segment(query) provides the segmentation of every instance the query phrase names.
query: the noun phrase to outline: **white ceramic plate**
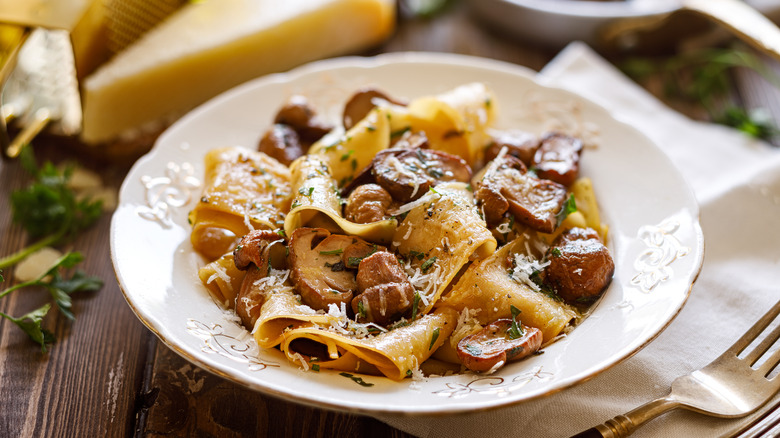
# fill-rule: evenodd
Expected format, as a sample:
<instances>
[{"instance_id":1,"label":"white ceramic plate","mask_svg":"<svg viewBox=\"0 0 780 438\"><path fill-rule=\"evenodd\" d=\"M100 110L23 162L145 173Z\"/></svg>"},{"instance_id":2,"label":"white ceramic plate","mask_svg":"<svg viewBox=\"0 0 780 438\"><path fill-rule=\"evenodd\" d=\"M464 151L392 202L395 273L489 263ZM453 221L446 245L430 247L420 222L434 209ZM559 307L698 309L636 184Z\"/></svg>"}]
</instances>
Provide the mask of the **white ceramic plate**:
<instances>
[{"instance_id":1,"label":"white ceramic plate","mask_svg":"<svg viewBox=\"0 0 780 438\"><path fill-rule=\"evenodd\" d=\"M519 66L477 58L440 54L405 53L366 58L342 58L311 64L290 72L260 78L221 95L188 114L161 136L152 151L134 165L121 189L120 201L111 225L112 257L119 283L132 310L167 345L192 362L216 374L264 392L305 403L354 412L387 412L412 414L453 413L485 409L524 401L572 386L631 356L660 333L681 309L702 264L703 242L694 195L665 155L638 131L616 120L602 108L571 93L538 85L531 72ZM197 278L196 269L204 263L191 248L187 215L200 196L204 154L211 148L233 144L254 147L281 104L293 93L304 93L329 116L338 117L345 98L361 85L376 85L395 96L410 98L441 92L472 81L483 81L496 92L500 115L499 126L541 131L540 117L598 129L599 147L584 151L581 173L592 178L605 222L610 225L610 246L617 268L613 282L591 315L565 338L546 348L544 354L508 365L491 376L468 374L396 382L380 377L363 377L374 386L363 387L335 372L305 372L285 360L278 350L259 351L248 332L214 302Z\"/></svg>"}]
</instances>

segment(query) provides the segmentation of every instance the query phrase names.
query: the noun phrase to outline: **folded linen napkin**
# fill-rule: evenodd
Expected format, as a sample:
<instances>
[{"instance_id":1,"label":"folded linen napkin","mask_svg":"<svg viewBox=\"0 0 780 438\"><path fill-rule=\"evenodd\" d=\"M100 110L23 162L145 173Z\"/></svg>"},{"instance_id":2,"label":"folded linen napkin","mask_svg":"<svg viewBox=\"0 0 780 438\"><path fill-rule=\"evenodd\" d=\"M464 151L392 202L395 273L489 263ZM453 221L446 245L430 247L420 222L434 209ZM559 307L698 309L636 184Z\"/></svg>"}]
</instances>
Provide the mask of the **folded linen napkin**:
<instances>
[{"instance_id":1,"label":"folded linen napkin","mask_svg":"<svg viewBox=\"0 0 780 438\"><path fill-rule=\"evenodd\" d=\"M582 43L572 43L539 73L538 79L545 84L572 90L604 106L618 119L634 126L653 140L667 153L694 189L701 208L701 221L705 243L704 266L686 305L669 327L655 340L634 356L580 385L540 399L486 412L453 416L413 417L382 415L377 418L397 428L421 437L477 436L484 437L567 437L634 408L652 399L666 395L673 380L709 363L731 344L780 298L780 150L726 127L692 121L666 107ZM641 427L634 437L709 437L734 434L760 413L744 419L720 419L676 409Z\"/></svg>"}]
</instances>

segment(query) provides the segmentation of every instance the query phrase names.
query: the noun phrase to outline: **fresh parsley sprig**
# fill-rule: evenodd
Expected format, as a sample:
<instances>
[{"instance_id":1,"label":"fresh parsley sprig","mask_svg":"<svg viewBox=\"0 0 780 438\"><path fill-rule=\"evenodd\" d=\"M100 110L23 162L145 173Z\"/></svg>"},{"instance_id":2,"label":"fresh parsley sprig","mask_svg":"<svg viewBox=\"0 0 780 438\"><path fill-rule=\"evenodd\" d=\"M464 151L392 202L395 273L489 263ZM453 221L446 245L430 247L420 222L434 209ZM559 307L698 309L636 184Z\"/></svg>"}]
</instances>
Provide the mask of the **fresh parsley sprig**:
<instances>
[{"instance_id":1,"label":"fresh parsley sprig","mask_svg":"<svg viewBox=\"0 0 780 438\"><path fill-rule=\"evenodd\" d=\"M104 283L99 278L87 276L83 271L77 270L69 277L64 277L61 272L64 269L69 269L74 267L83 260L83 256L77 252L69 252L59 258L43 273L35 279L17 284L0 291L0 299L17 290L32 287L43 287L48 291L60 312L70 319L74 319L71 309L72 305L71 295L76 292L83 291L94 291L100 289ZM0 316L4 317L15 324L25 332L32 340L41 345L42 350L46 352L46 345L54 342L55 338L53 334L42 327L42 321L52 306L48 303L39 308L20 317L16 317L0 312ZM0 274L0 281L4 280Z\"/></svg>"},{"instance_id":2,"label":"fresh parsley sprig","mask_svg":"<svg viewBox=\"0 0 780 438\"><path fill-rule=\"evenodd\" d=\"M11 206L13 221L21 225L31 238L39 240L25 248L0 260L0 268L12 266L42 248L63 243L74 238L78 233L92 225L101 215L102 202L85 199L78 199L75 193L68 185L73 169L67 166L62 172L49 161L38 167L30 146L23 148L20 157L21 164L33 177L32 184L11 194Z\"/></svg>"},{"instance_id":3,"label":"fresh parsley sprig","mask_svg":"<svg viewBox=\"0 0 780 438\"><path fill-rule=\"evenodd\" d=\"M644 58L631 58L620 64L621 69L637 81L646 82L649 77L661 79L664 95L669 98L698 103L704 108L713 122L733 127L753 137L770 140L778 135L779 131L775 124L760 111L745 111L731 104L723 104L724 98L730 89L729 73L735 68L745 68L760 74L768 83L780 89L780 78L755 54L738 46L731 48L711 48L677 55L666 59Z\"/></svg>"}]
</instances>

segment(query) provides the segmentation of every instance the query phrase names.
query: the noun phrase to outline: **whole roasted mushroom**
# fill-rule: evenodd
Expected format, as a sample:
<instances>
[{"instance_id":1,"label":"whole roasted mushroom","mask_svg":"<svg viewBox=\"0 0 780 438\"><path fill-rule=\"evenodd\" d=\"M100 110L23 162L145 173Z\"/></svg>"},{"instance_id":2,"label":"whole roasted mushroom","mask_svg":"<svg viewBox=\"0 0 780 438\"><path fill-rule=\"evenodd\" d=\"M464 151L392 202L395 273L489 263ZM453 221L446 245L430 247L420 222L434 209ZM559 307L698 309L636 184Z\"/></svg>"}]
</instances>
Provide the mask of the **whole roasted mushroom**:
<instances>
[{"instance_id":1,"label":"whole roasted mushroom","mask_svg":"<svg viewBox=\"0 0 780 438\"><path fill-rule=\"evenodd\" d=\"M589 302L597 298L611 282L614 273L615 265L609 251L601 241L596 231L590 228L572 228L561 234L553 243L548 253L548 259L550 263L545 269L543 274L545 283L551 286L562 299L571 302Z\"/></svg>"},{"instance_id":2,"label":"whole roasted mushroom","mask_svg":"<svg viewBox=\"0 0 780 438\"><path fill-rule=\"evenodd\" d=\"M413 308L415 290L397 259L392 253L385 251L379 251L363 259L360 263L357 274L358 294L352 301L351 306L357 317L358 321L375 323L381 325L386 325L408 313Z\"/></svg>"}]
</instances>

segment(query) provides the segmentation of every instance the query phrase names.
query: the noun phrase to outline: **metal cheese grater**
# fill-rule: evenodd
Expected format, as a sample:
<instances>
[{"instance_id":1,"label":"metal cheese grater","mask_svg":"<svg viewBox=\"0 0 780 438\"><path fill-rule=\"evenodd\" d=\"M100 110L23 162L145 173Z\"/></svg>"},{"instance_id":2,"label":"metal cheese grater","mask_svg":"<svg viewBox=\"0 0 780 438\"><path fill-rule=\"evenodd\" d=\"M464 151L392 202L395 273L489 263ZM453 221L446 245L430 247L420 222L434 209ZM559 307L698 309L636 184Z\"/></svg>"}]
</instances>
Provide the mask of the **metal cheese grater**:
<instances>
[{"instance_id":1,"label":"metal cheese grater","mask_svg":"<svg viewBox=\"0 0 780 438\"><path fill-rule=\"evenodd\" d=\"M53 133L70 136L81 132L82 112L78 82L115 54L122 50L183 5L186 0L0 0L0 106L2 113L0 120L0 146L7 157L15 157L24 146L46 127ZM7 126L10 122L21 128L15 138L9 138Z\"/></svg>"}]
</instances>

